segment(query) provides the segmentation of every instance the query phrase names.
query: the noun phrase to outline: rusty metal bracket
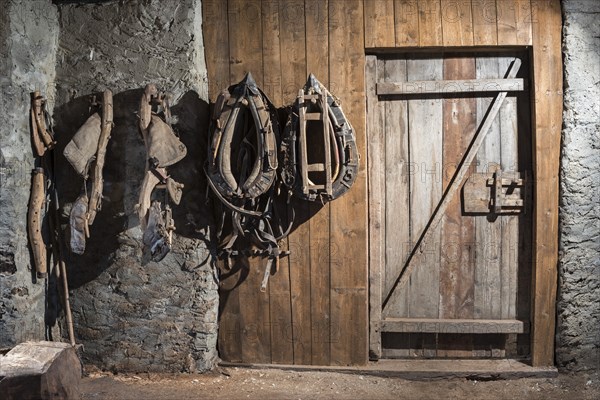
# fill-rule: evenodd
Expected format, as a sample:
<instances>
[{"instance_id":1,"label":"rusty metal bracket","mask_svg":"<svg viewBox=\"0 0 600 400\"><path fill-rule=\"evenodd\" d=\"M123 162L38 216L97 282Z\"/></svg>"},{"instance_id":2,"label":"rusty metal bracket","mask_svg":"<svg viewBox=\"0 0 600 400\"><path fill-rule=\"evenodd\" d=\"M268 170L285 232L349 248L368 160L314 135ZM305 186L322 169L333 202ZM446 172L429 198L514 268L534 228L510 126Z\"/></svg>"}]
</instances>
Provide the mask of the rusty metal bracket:
<instances>
[{"instance_id":1,"label":"rusty metal bracket","mask_svg":"<svg viewBox=\"0 0 600 400\"><path fill-rule=\"evenodd\" d=\"M520 172L508 172L498 169L492 173L477 173L473 174L468 178L463 187L463 212L468 215L471 214L513 214L524 213L527 201L528 185L527 173L523 178Z\"/></svg>"}]
</instances>

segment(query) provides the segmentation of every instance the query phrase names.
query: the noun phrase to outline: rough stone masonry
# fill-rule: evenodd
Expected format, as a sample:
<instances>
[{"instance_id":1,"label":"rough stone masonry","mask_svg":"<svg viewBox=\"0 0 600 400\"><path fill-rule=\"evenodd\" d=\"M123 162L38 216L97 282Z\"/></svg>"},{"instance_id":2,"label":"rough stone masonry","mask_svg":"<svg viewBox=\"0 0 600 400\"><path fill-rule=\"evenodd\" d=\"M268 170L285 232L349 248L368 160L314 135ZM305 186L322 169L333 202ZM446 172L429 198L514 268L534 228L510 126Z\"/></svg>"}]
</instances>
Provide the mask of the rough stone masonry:
<instances>
[{"instance_id":1,"label":"rough stone masonry","mask_svg":"<svg viewBox=\"0 0 600 400\"><path fill-rule=\"evenodd\" d=\"M201 28L201 4L199 0L169 2L155 1L114 1L90 5L67 4L59 6L60 33L57 60L57 102L55 113L57 130L67 137L60 142L64 145L85 119L88 95L109 87L114 93L114 126L107 156L105 172L105 206L92 227L85 254L80 257L73 256L70 263L74 319L78 336L86 345L85 358L106 369L154 371L199 371L211 368L215 360L218 304L217 282L209 251L210 215L205 204L206 185L202 168L208 118L207 83ZM172 251L159 263L152 262L142 254L141 233L135 209L143 176L146 154L137 126L138 103L143 89L149 82L173 94L172 111L177 120L174 127L188 150L187 157L169 169L174 178L185 185L181 204L173 208L176 228ZM70 166L64 161L59 165L64 202L75 201L82 182L66 183L74 180Z\"/></svg>"},{"instance_id":2,"label":"rough stone masonry","mask_svg":"<svg viewBox=\"0 0 600 400\"><path fill-rule=\"evenodd\" d=\"M74 2L0 0L9 7L9 14L1 12L2 75L10 78L2 83L2 170L0 255L2 292L0 307L0 347L9 347L28 339L41 340L64 334L56 329L45 331L45 324L52 324L57 314L45 301L43 282L32 283L31 264L27 247L26 218L33 158L29 140L28 113L29 92L37 88L51 98L57 139L56 158L57 184L61 201L61 218L65 228L70 207L82 189L82 181L61 154L64 147L89 115L90 96L108 87L114 94L114 126L106 157L103 207L92 226L83 256L69 255L67 261L76 338L84 345L84 361L114 371L203 371L211 368L217 358L216 342L218 303L217 283L210 252L211 219L205 203L206 184L202 170L208 121L207 84L203 45L200 0L164 1L156 0ZM135 208L144 172L146 153L137 127L139 102L144 86L153 82L161 89L172 93L171 110L175 119L174 129L188 149L188 156L169 170L174 178L185 185L181 204L173 209L176 230L171 253L159 263L152 262L142 253L141 234Z\"/></svg>"},{"instance_id":3,"label":"rough stone masonry","mask_svg":"<svg viewBox=\"0 0 600 400\"><path fill-rule=\"evenodd\" d=\"M36 89L46 94L52 107L55 91L55 60L58 41L58 28L57 9L48 1L41 2L0 0L0 348L12 347L22 341L45 339L45 287L43 281L35 282L27 239L27 212L31 183L31 172L34 165L29 130L29 109L30 93Z\"/></svg>"},{"instance_id":4,"label":"rough stone masonry","mask_svg":"<svg viewBox=\"0 0 600 400\"><path fill-rule=\"evenodd\" d=\"M576 369L600 369L600 183L600 51L600 2L593 0L563 0L564 109L561 166L559 285L556 355L558 366Z\"/></svg>"}]
</instances>

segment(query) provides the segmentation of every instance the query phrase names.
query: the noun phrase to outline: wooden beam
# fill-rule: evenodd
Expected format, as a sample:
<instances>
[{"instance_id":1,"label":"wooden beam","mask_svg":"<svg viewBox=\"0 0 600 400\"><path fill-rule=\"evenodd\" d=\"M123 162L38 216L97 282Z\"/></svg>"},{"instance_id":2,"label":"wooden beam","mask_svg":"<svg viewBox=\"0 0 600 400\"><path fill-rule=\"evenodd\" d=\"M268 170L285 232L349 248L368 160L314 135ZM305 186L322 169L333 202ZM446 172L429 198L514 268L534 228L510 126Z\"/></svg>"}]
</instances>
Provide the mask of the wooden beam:
<instances>
[{"instance_id":1,"label":"wooden beam","mask_svg":"<svg viewBox=\"0 0 600 400\"><path fill-rule=\"evenodd\" d=\"M276 369L300 372L305 371L324 371L386 377L393 377L412 380L428 380L446 378L490 379L490 377L497 379L544 378L555 378L559 375L557 369L552 367L532 367L525 362L512 359L478 360L403 359L399 360L386 359L370 363L364 366L352 367L326 366L326 367L287 365L277 365ZM218 366L254 369L261 369L274 368L274 365L258 364L247 364L231 363L221 361Z\"/></svg>"},{"instance_id":2,"label":"wooden beam","mask_svg":"<svg viewBox=\"0 0 600 400\"><path fill-rule=\"evenodd\" d=\"M432 333L455 334L519 334L528 332L529 328L529 323L524 321L505 319L501 320L477 319L425 319L403 318L389 318L381 321L381 332L408 333Z\"/></svg>"},{"instance_id":3,"label":"wooden beam","mask_svg":"<svg viewBox=\"0 0 600 400\"><path fill-rule=\"evenodd\" d=\"M3 399L46 399L51 398L70 399L79 398L80 394L81 368L81 363L77 355L76 348L66 343L42 341L40 342L27 342L19 344L4 356L0 355L0 391Z\"/></svg>"},{"instance_id":4,"label":"wooden beam","mask_svg":"<svg viewBox=\"0 0 600 400\"><path fill-rule=\"evenodd\" d=\"M561 8L559 0L532 1L532 10L536 10L533 18L533 56L535 84L534 113L535 117L534 150L534 180L535 184L534 213L534 264L532 296L532 318L533 326L531 338L532 352L532 365L537 366L549 366L554 364L555 307L557 282L558 232L558 210L559 188L558 182L563 103L562 86L561 31Z\"/></svg>"},{"instance_id":5,"label":"wooden beam","mask_svg":"<svg viewBox=\"0 0 600 400\"><path fill-rule=\"evenodd\" d=\"M330 242L331 272L330 276L331 298L330 308L331 324L331 362L344 365L366 364L368 355L368 312L367 211L366 170L364 161L362 161L357 178L351 189L343 196L331 202L330 211L331 238ZM366 159L365 110L365 72L363 6L362 1L334 0L329 3L329 43L330 89L333 94L339 96L345 112L355 130L357 147L362 160Z\"/></svg>"},{"instance_id":6,"label":"wooden beam","mask_svg":"<svg viewBox=\"0 0 600 400\"><path fill-rule=\"evenodd\" d=\"M377 77L378 61L376 56L371 55L366 57L366 74L367 109L368 149L367 153L368 171L369 214L369 304L370 326L369 353L371 359L380 359L382 350L381 335L379 329L381 318L382 286L385 273L385 220L384 216L385 200L385 188L384 173L380 159L385 153L385 135L384 128L385 122L384 107L378 103L375 89Z\"/></svg>"},{"instance_id":7,"label":"wooden beam","mask_svg":"<svg viewBox=\"0 0 600 400\"><path fill-rule=\"evenodd\" d=\"M309 202L308 213L311 217L308 222L309 228L310 301L312 349L312 365L331 365L330 348L330 320L330 267L331 263L330 246L330 207L329 203L322 205L318 202ZM329 5L327 0L319 1L305 1L306 46L306 69L305 78L312 72L325 87L329 88L329 46L328 37L329 33L328 20Z\"/></svg>"},{"instance_id":8,"label":"wooden beam","mask_svg":"<svg viewBox=\"0 0 600 400\"><path fill-rule=\"evenodd\" d=\"M288 238L289 247L291 254L288 258L290 279L290 296L292 314L290 330L292 332L294 364L310 364L312 360L312 343L311 288L310 241L310 225L305 223L300 225L291 232ZM303 87L306 81L307 44L306 39L305 2L298 0L279 1L281 66L281 77L284 103L290 102L297 97L299 89ZM296 212L296 219L302 221L308 220L309 210L307 202L298 201L292 204Z\"/></svg>"},{"instance_id":9,"label":"wooden beam","mask_svg":"<svg viewBox=\"0 0 600 400\"><path fill-rule=\"evenodd\" d=\"M269 278L268 286L269 296L269 320L263 322L270 327L271 347L270 345L271 362L275 364L292 364L294 360L292 337L292 314L290 284L290 271L289 260L281 259L278 271ZM261 4L261 17L263 36L262 50L263 64L263 89L267 95L276 107L281 107L284 103L283 99L280 39L280 29L281 23L278 2L264 1ZM287 240L279 242L283 250L289 250Z\"/></svg>"},{"instance_id":10,"label":"wooden beam","mask_svg":"<svg viewBox=\"0 0 600 400\"><path fill-rule=\"evenodd\" d=\"M377 95L413 95L432 94L455 93L494 92L499 92L506 91L508 92L525 90L526 86L524 79L520 78L514 79L482 79L423 81L401 82L377 82Z\"/></svg>"}]
</instances>

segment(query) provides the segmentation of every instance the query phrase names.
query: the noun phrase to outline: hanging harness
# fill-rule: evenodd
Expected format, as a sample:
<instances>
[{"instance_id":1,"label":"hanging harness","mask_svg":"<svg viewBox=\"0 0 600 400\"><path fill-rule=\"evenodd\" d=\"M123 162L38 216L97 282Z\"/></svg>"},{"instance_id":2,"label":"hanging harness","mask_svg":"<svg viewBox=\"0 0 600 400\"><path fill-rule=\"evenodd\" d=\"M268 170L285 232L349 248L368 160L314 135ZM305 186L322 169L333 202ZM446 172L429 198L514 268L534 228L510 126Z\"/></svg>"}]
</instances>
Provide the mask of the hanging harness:
<instances>
[{"instance_id":1,"label":"hanging harness","mask_svg":"<svg viewBox=\"0 0 600 400\"><path fill-rule=\"evenodd\" d=\"M274 265L277 272L279 257L289 254L279 248L278 242L290 232L291 224L284 230L279 224L279 216L274 206L275 186L278 165L277 152L279 125L275 108L268 98L257 86L249 72L242 81L221 92L216 101L209 131L208 161L205 170L210 187L217 197L226 207L222 213L222 218L218 234L220 242L220 257L226 259L228 268L231 268L231 258L238 255L261 255L268 258L260 291L265 291L269 276ZM249 237L259 249L245 252L233 249L238 236ZM223 234L226 219L230 219L232 232L227 235Z\"/></svg>"},{"instance_id":2,"label":"hanging harness","mask_svg":"<svg viewBox=\"0 0 600 400\"><path fill-rule=\"evenodd\" d=\"M300 90L286 126L283 141L279 141L279 126L275 108L248 73L242 81L221 92L215 104L209 131L208 159L205 170L211 189L224 206L221 223L218 230L220 257L227 260L227 268L231 268L231 258L238 255L254 256L260 255L268 259L260 291L265 291L273 264L277 272L279 257L290 253L280 250L278 242L289 234L294 220L294 213L290 199L293 194L305 200L326 202L340 197L351 187L357 176L359 159L354 131L341 109L339 101L311 74L304 88ZM287 228L284 228L275 206L280 183L287 185L287 199L288 211ZM234 249L234 245L239 236L249 237L259 249L242 251ZM223 232L227 218L231 223L231 232L225 236ZM280 166L278 175L278 158Z\"/></svg>"},{"instance_id":3,"label":"hanging harness","mask_svg":"<svg viewBox=\"0 0 600 400\"><path fill-rule=\"evenodd\" d=\"M70 225L70 247L72 252L76 254L84 254L86 239L90 238L89 228L93 223L97 213L101 210L103 195L103 170L108 143L110 139L113 125L113 96L111 90L107 89L103 91L101 103L96 100L96 95L91 98L90 107L99 109L91 115L75 134L72 139L65 147L63 154L76 171L84 180L81 193L72 206L69 219ZM91 182L88 192L88 178Z\"/></svg>"},{"instance_id":4,"label":"hanging harness","mask_svg":"<svg viewBox=\"0 0 600 400\"><path fill-rule=\"evenodd\" d=\"M356 179L359 166L359 158L354 130L342 111L340 103L311 73L306 84L300 91L289 115L281 145L282 168L281 175L284 184L298 197L305 200L327 202L335 199L346 193Z\"/></svg>"},{"instance_id":5,"label":"hanging harness","mask_svg":"<svg viewBox=\"0 0 600 400\"><path fill-rule=\"evenodd\" d=\"M171 125L171 117L169 105L169 95L159 91L154 84L148 84L145 89L140 101L139 118L139 129L145 145L147 154L146 169L140 192L138 204L136 206L142 232L142 241L145 248L149 249L153 261L161 261L171 249L172 243L172 233L175 227L169 200L178 206L180 202L184 185L174 180L168 175L167 168L184 158L188 150L175 133ZM153 189L160 189L164 191L164 210L160 201L152 198Z\"/></svg>"}]
</instances>

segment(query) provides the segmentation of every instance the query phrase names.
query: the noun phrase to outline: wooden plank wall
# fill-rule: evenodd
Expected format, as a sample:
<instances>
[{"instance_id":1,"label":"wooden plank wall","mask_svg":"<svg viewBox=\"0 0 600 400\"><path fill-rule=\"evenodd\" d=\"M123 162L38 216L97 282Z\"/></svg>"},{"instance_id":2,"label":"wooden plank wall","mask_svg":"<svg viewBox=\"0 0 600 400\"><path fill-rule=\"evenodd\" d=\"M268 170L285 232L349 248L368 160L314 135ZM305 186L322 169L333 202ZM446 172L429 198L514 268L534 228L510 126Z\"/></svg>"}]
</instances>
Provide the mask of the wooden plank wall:
<instances>
[{"instance_id":1,"label":"wooden plank wall","mask_svg":"<svg viewBox=\"0 0 600 400\"><path fill-rule=\"evenodd\" d=\"M367 311L367 225L365 108L365 53L377 48L448 46L532 46L535 89L532 108L535 114L533 155L535 166L534 286L533 291L532 359L535 365L553 364L558 223L558 168L562 101L561 20L559 0L323 0L203 0L203 25L210 97L213 102L220 90L240 80L245 72L251 70L257 82L278 106L290 104L311 70L337 95L356 130L362 165L357 183L347 195L320 210L289 238L290 247L296 255L289 259L287 270L272 279L267 298L253 303L252 316L257 319L243 327L240 307L247 299L239 297L241 290L233 290L223 311L229 316L221 320L221 331L226 325L229 354L240 354L235 361L322 364L364 364L367 359L368 316ZM247 341L257 341L257 334L269 336L260 346L248 345L255 350L241 357ZM317 212L309 206L306 215ZM226 339L220 335L220 347ZM246 296L259 296L251 291Z\"/></svg>"},{"instance_id":2,"label":"wooden plank wall","mask_svg":"<svg viewBox=\"0 0 600 400\"><path fill-rule=\"evenodd\" d=\"M220 90L240 80L248 70L277 107L290 106L311 72L341 100L344 111L356 131L358 148L363 160L357 181L349 192L341 198L324 206L301 201L294 201L299 224L289 237L290 257L283 259L278 273L271 277L268 291L263 294L258 291L265 260L254 258L240 261L240 272L224 279L222 285L219 349L224 360L241 362L262 363L338 365L365 364L368 356L367 226L364 85L364 22L362 1L247 0L203 1L205 44L211 101L215 100ZM235 283L249 266L247 279L236 288Z\"/></svg>"}]
</instances>

